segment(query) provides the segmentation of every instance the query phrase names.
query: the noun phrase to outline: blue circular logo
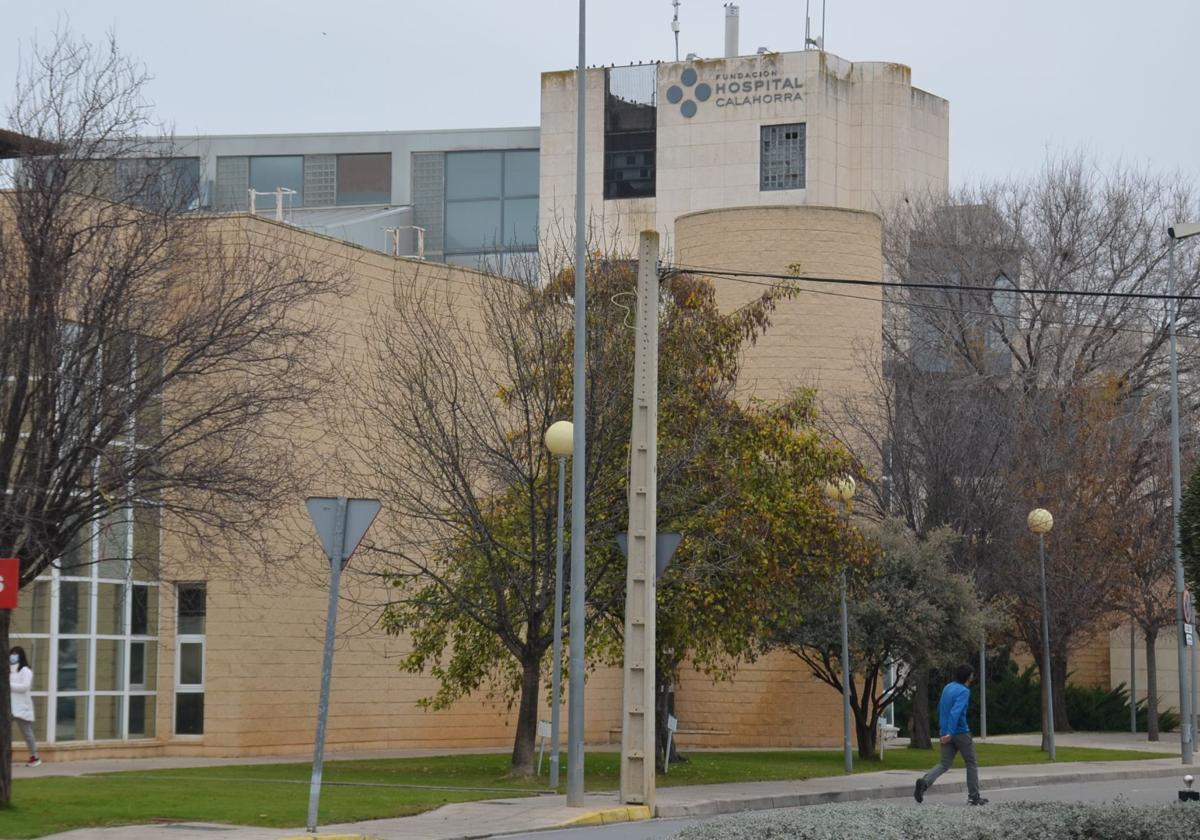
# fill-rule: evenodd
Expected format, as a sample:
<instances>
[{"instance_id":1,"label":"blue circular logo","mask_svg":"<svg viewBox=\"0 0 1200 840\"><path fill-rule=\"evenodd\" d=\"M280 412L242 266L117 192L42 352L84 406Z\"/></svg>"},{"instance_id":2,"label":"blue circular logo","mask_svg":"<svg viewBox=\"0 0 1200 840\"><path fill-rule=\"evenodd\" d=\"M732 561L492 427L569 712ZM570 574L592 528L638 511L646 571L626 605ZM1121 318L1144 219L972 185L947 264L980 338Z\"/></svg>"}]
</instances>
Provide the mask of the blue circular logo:
<instances>
[{"instance_id":1,"label":"blue circular logo","mask_svg":"<svg viewBox=\"0 0 1200 840\"><path fill-rule=\"evenodd\" d=\"M692 118L697 112L697 101L702 102L706 101L712 96L712 87L706 83L697 84L698 78L697 72L694 68L688 67L683 70L680 77L680 85L671 85L666 92L666 99L672 104L679 104L681 113L684 118ZM693 98L684 98L689 93ZM690 92L684 89L691 88Z\"/></svg>"}]
</instances>

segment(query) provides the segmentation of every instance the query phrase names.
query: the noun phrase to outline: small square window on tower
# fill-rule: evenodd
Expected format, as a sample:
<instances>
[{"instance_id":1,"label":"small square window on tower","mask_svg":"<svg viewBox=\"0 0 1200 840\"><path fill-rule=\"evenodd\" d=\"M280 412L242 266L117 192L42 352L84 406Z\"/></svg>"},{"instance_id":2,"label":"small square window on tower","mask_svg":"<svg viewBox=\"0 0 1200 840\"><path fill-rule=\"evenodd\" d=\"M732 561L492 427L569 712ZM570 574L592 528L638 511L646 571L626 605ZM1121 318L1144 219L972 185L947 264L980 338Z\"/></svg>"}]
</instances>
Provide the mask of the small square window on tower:
<instances>
[{"instance_id":1,"label":"small square window on tower","mask_svg":"<svg viewBox=\"0 0 1200 840\"><path fill-rule=\"evenodd\" d=\"M806 127L804 123L761 126L760 159L760 191L805 189Z\"/></svg>"}]
</instances>

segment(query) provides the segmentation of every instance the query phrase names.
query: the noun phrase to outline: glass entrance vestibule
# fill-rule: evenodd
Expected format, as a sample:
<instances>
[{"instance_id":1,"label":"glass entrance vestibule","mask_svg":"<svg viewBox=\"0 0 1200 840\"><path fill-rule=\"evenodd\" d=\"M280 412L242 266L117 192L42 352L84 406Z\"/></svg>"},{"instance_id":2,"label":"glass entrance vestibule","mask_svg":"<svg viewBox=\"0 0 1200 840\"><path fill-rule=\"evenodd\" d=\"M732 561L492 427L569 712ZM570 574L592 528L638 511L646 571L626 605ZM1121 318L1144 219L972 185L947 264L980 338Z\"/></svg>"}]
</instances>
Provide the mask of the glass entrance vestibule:
<instances>
[{"instance_id":1,"label":"glass entrance vestibule","mask_svg":"<svg viewBox=\"0 0 1200 840\"><path fill-rule=\"evenodd\" d=\"M20 592L20 606L12 613L11 644L25 647L34 673L33 692L36 737L44 744L150 738L156 735L159 652L158 511L151 509L113 511L92 530L91 538L75 547L47 574Z\"/></svg>"}]
</instances>

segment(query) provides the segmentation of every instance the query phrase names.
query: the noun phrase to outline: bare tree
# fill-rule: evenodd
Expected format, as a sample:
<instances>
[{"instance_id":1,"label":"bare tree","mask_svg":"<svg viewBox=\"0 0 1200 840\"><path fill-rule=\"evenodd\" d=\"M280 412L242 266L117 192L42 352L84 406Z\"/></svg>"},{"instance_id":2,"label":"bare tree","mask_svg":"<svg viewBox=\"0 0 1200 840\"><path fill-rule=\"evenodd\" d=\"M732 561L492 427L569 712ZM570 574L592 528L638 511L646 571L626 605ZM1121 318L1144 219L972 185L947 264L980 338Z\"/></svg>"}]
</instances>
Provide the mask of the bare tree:
<instances>
[{"instance_id":1,"label":"bare tree","mask_svg":"<svg viewBox=\"0 0 1200 840\"><path fill-rule=\"evenodd\" d=\"M270 535L261 523L295 492L290 420L312 394L319 329L303 315L310 303L341 288L336 268L284 251L237 220L208 220L187 213L196 185L169 156L170 138L140 139L150 128L150 106L142 98L146 75L111 42L95 46L61 31L27 62L7 113L8 124L23 141L4 173L10 187L0 199L0 555L19 557L23 588L55 566L86 561L77 547L99 540L103 560L112 533L150 533L133 560L157 569L158 547L168 534L170 552L211 558L215 540L267 558ZM11 731L0 726L0 805L10 799ZM9 719L8 670L0 670L0 721ZM0 609L0 649L9 646L10 611Z\"/></svg>"},{"instance_id":2,"label":"bare tree","mask_svg":"<svg viewBox=\"0 0 1200 840\"><path fill-rule=\"evenodd\" d=\"M1144 458L1146 431L1129 418L1164 388L1167 309L1163 302L1136 296L1166 292L1166 226L1170 219L1188 217L1196 202L1188 184L1179 179L1121 167L1106 172L1079 157L1051 161L1036 178L965 189L949 197L915 200L897 207L885 223L885 261L898 286L888 290L883 368L872 397L880 414L858 413L844 439L868 462L877 458L887 466L874 494L879 510L900 512L917 531L946 524L967 538L958 556L986 596L1005 595L1014 627L1032 651L1042 648L1036 546L1024 529L1024 515L1035 505L1050 507L1058 522L1047 542L1056 721L1066 721L1062 692L1070 648L1109 625L1130 537L1115 527L1117 501L1107 490ZM1179 294L1194 295L1200 285L1200 265L1192 257L1178 267ZM1180 329L1186 337L1194 333L1197 307L1187 300L1180 305ZM1185 382L1192 382L1189 359L1184 364ZM1194 389L1188 389L1186 404L1194 405Z\"/></svg>"}]
</instances>

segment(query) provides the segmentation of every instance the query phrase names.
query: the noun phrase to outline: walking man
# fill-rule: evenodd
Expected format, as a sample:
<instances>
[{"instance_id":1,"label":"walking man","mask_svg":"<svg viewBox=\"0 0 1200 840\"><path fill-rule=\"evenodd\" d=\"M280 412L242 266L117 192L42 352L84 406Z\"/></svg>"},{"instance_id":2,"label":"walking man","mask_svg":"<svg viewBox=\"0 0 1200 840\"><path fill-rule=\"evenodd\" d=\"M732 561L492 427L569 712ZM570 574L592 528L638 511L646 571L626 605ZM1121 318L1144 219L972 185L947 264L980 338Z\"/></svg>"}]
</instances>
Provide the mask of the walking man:
<instances>
[{"instance_id":1,"label":"walking man","mask_svg":"<svg viewBox=\"0 0 1200 840\"><path fill-rule=\"evenodd\" d=\"M984 805L989 801L980 795L977 762L974 745L967 721L967 712L970 696L970 687L974 681L974 669L968 664L962 664L956 669L954 681L945 685L938 705L941 751L941 761L923 777L916 781L914 797L918 803L922 803L924 794L942 774L952 766L956 754L961 752L966 765L968 793L968 804L973 805Z\"/></svg>"}]
</instances>

